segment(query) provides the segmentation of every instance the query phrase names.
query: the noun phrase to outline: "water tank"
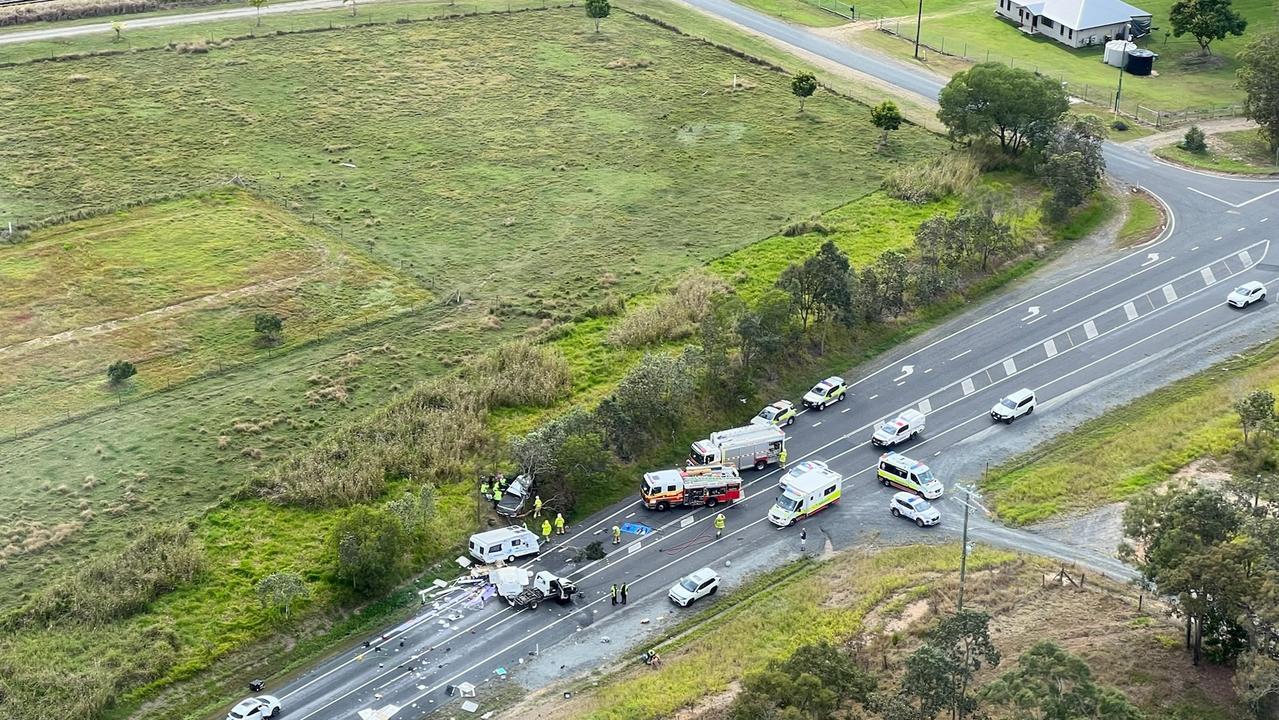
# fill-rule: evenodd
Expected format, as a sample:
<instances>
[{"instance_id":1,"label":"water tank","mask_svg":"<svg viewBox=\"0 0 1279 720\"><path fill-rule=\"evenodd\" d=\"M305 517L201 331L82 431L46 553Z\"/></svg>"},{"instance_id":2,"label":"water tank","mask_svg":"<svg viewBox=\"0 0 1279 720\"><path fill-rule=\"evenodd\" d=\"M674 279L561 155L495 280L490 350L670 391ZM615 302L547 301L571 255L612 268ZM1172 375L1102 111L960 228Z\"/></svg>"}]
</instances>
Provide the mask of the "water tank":
<instances>
[{"instance_id":1,"label":"water tank","mask_svg":"<svg viewBox=\"0 0 1279 720\"><path fill-rule=\"evenodd\" d=\"M1151 74L1154 60L1159 56L1155 53L1146 49L1134 49L1127 52L1128 59L1125 68L1128 73L1139 76L1147 76Z\"/></svg>"},{"instance_id":2,"label":"water tank","mask_svg":"<svg viewBox=\"0 0 1279 720\"><path fill-rule=\"evenodd\" d=\"M1125 62L1125 56L1127 52L1136 48L1136 44L1123 40L1113 40L1105 43L1104 56L1103 58L1105 63L1114 67L1122 67Z\"/></svg>"}]
</instances>

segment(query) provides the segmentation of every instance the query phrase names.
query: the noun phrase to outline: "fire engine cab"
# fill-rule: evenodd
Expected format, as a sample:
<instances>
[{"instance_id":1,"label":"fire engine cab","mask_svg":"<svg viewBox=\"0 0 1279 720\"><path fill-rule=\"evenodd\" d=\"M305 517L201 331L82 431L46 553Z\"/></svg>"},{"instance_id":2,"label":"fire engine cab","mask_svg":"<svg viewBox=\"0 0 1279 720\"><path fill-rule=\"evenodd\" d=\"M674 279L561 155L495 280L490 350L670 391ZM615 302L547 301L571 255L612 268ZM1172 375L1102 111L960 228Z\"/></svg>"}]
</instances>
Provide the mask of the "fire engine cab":
<instances>
[{"instance_id":1,"label":"fire engine cab","mask_svg":"<svg viewBox=\"0 0 1279 720\"><path fill-rule=\"evenodd\" d=\"M724 465L710 465L658 471L646 473L642 482L641 491L643 503L647 508L662 511L679 506L702 506L713 507L719 503L736 501L742 497L741 478L735 467Z\"/></svg>"}]
</instances>

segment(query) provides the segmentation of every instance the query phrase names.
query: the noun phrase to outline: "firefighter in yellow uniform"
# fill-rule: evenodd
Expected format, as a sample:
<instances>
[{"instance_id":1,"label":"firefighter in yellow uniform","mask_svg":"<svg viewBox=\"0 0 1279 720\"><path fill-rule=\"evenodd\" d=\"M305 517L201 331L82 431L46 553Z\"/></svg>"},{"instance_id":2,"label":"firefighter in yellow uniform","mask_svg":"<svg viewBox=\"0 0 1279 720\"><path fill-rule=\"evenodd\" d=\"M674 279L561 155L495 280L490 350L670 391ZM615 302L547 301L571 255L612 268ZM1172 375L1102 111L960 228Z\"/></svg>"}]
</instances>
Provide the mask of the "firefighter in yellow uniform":
<instances>
[{"instance_id":1,"label":"firefighter in yellow uniform","mask_svg":"<svg viewBox=\"0 0 1279 720\"><path fill-rule=\"evenodd\" d=\"M726 521L725 516L721 513L719 513L714 520L714 524L716 532L716 538L718 539L722 536Z\"/></svg>"},{"instance_id":2,"label":"firefighter in yellow uniform","mask_svg":"<svg viewBox=\"0 0 1279 720\"><path fill-rule=\"evenodd\" d=\"M787 452L784 447L779 451L778 457L779 465L783 468L785 468L787 463Z\"/></svg>"},{"instance_id":3,"label":"firefighter in yellow uniform","mask_svg":"<svg viewBox=\"0 0 1279 720\"><path fill-rule=\"evenodd\" d=\"M541 516L541 511L543 504L541 500L540 495L535 497L533 508L533 517L537 518Z\"/></svg>"},{"instance_id":4,"label":"firefighter in yellow uniform","mask_svg":"<svg viewBox=\"0 0 1279 720\"><path fill-rule=\"evenodd\" d=\"M612 543L616 545L621 543L621 530L619 526L615 525L612 528Z\"/></svg>"},{"instance_id":5,"label":"firefighter in yellow uniform","mask_svg":"<svg viewBox=\"0 0 1279 720\"><path fill-rule=\"evenodd\" d=\"M557 535L563 535L564 533L565 521L561 513L557 513L554 523L555 530Z\"/></svg>"},{"instance_id":6,"label":"firefighter in yellow uniform","mask_svg":"<svg viewBox=\"0 0 1279 720\"><path fill-rule=\"evenodd\" d=\"M544 537L544 542L549 542L549 538L551 534L552 528L551 524L549 520L544 519L542 526L542 533Z\"/></svg>"}]
</instances>

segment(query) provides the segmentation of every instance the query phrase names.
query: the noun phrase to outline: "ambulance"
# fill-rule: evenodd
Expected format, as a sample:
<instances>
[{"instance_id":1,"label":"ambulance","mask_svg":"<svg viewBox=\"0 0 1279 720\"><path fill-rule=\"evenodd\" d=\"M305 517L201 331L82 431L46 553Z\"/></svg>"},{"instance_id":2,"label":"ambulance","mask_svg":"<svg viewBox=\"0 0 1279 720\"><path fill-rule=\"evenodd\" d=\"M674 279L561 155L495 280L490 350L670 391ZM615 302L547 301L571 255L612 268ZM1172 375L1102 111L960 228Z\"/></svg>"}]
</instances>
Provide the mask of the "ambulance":
<instances>
[{"instance_id":1,"label":"ambulance","mask_svg":"<svg viewBox=\"0 0 1279 720\"><path fill-rule=\"evenodd\" d=\"M933 475L930 468L925 464L895 452L881 454L877 468L877 474L880 481L885 487L894 487L920 495L929 500L937 499L943 495L943 486Z\"/></svg>"},{"instance_id":2,"label":"ambulance","mask_svg":"<svg viewBox=\"0 0 1279 720\"><path fill-rule=\"evenodd\" d=\"M788 473L781 493L768 514L769 521L780 527L788 526L836 503L841 497L843 475L824 467L811 467L807 471L793 475Z\"/></svg>"},{"instance_id":3,"label":"ambulance","mask_svg":"<svg viewBox=\"0 0 1279 720\"><path fill-rule=\"evenodd\" d=\"M679 506L700 506L713 507L722 502L733 502L742 498L742 485L739 473L734 466L715 465L711 466L700 466L651 472L645 474L641 487L642 502L647 508L662 511Z\"/></svg>"}]
</instances>

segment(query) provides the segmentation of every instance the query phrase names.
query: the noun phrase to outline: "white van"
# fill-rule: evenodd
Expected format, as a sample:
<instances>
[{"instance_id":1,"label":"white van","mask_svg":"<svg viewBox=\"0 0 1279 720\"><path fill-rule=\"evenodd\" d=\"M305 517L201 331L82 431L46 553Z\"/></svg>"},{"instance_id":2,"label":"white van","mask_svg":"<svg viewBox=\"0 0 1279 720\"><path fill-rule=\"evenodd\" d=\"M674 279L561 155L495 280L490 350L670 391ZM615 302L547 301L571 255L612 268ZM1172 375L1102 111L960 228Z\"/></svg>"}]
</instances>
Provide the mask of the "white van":
<instances>
[{"instance_id":1,"label":"white van","mask_svg":"<svg viewBox=\"0 0 1279 720\"><path fill-rule=\"evenodd\" d=\"M881 447L890 447L915 437L925 429L925 414L915 409L906 409L893 420L887 420L876 428L872 437L872 444Z\"/></svg>"},{"instance_id":2,"label":"white van","mask_svg":"<svg viewBox=\"0 0 1279 720\"><path fill-rule=\"evenodd\" d=\"M843 475L830 470L824 466L818 468L814 468L795 476L788 475L782 491L767 516L770 522L780 527L788 526L836 503L841 497Z\"/></svg>"},{"instance_id":3,"label":"white van","mask_svg":"<svg viewBox=\"0 0 1279 720\"><path fill-rule=\"evenodd\" d=\"M510 526L471 535L469 543L469 555L486 564L502 561L511 562L520 557L537 554L540 550L540 544L537 534L521 526Z\"/></svg>"}]
</instances>

